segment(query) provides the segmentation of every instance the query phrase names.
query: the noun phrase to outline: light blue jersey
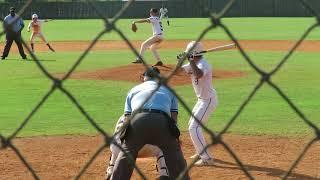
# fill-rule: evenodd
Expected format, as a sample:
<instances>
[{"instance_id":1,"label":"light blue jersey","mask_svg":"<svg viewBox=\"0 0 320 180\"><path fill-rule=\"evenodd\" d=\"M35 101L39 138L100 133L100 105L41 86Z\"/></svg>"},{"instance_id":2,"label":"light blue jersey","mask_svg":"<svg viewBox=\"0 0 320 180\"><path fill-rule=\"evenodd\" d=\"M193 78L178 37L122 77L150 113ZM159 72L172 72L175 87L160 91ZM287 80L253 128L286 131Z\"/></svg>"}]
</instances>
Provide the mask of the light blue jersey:
<instances>
[{"instance_id":1,"label":"light blue jersey","mask_svg":"<svg viewBox=\"0 0 320 180\"><path fill-rule=\"evenodd\" d=\"M176 96L167 88L165 86L161 86L144 105L143 104L148 97L149 97L154 90L158 87L158 83L152 80L150 80L136 86L130 90L127 96L125 104L125 114L130 114L134 111L138 110L142 105L144 107L140 109L151 109L160 110L166 112L170 117L171 113L169 112L178 112L178 104Z\"/></svg>"},{"instance_id":2,"label":"light blue jersey","mask_svg":"<svg viewBox=\"0 0 320 180\"><path fill-rule=\"evenodd\" d=\"M11 29L12 31L17 32L21 30L24 26L24 22L23 22L22 18L21 18L17 15L16 14L13 18L11 15L7 15L4 19L5 25ZM10 25L12 22L13 24L10 27ZM16 21L14 20L17 19Z\"/></svg>"}]
</instances>

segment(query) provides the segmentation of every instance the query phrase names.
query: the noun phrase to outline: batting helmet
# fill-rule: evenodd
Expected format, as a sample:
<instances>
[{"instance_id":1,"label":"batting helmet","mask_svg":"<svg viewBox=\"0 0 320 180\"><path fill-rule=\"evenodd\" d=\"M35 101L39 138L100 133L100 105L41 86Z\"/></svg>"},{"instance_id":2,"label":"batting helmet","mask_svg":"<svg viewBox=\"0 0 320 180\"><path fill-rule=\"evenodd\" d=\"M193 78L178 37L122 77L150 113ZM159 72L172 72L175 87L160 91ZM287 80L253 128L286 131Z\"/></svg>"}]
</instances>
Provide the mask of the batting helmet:
<instances>
[{"instance_id":1,"label":"batting helmet","mask_svg":"<svg viewBox=\"0 0 320 180\"><path fill-rule=\"evenodd\" d=\"M189 54L193 54L196 55L196 54L201 52L204 51L204 47L202 43L200 42L194 41L190 41L192 42L189 42L185 50L186 53L189 52ZM201 56L200 54L199 56Z\"/></svg>"},{"instance_id":2,"label":"batting helmet","mask_svg":"<svg viewBox=\"0 0 320 180\"><path fill-rule=\"evenodd\" d=\"M38 15L37 14L33 14L32 17L32 19L38 19Z\"/></svg>"}]
</instances>

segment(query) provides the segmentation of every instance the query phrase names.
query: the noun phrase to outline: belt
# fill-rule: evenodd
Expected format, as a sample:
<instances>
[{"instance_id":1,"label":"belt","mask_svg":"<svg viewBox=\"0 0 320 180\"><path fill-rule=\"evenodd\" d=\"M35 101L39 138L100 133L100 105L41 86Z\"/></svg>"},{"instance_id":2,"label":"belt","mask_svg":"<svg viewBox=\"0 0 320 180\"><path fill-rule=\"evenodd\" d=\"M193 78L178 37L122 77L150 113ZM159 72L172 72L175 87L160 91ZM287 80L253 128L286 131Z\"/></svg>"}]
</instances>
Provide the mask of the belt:
<instances>
[{"instance_id":1,"label":"belt","mask_svg":"<svg viewBox=\"0 0 320 180\"><path fill-rule=\"evenodd\" d=\"M162 33L158 33L160 34L156 34L158 35L162 35Z\"/></svg>"},{"instance_id":2,"label":"belt","mask_svg":"<svg viewBox=\"0 0 320 180\"><path fill-rule=\"evenodd\" d=\"M158 113L167 115L167 113L163 111L155 109L141 109L136 111L138 113L146 112L153 113Z\"/></svg>"}]
</instances>

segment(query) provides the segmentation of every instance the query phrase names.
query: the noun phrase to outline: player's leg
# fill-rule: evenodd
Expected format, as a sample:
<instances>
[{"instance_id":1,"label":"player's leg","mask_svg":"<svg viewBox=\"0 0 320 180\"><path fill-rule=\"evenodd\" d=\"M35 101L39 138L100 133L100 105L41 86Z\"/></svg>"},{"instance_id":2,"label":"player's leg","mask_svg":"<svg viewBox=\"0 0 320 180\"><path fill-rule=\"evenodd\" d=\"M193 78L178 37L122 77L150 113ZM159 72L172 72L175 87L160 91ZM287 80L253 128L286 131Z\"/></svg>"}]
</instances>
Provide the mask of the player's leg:
<instances>
[{"instance_id":1,"label":"player's leg","mask_svg":"<svg viewBox=\"0 0 320 180\"><path fill-rule=\"evenodd\" d=\"M169 127L168 117L164 115L160 115L155 113L149 118L154 121L153 126L155 126L158 128L151 128L153 129L149 131L154 133L148 137L152 138L152 141L151 139L153 145L157 146L162 150L167 168L168 169L169 179L177 179L181 172L186 168L187 164L183 156L183 154L179 143L177 139L173 136L168 127ZM188 179L188 175L187 175L182 179Z\"/></svg>"},{"instance_id":2,"label":"player's leg","mask_svg":"<svg viewBox=\"0 0 320 180\"><path fill-rule=\"evenodd\" d=\"M16 35L14 39L14 40L17 45L19 52L19 53L22 58L22 59L26 59L27 58L23 48L22 42L21 33L16 33Z\"/></svg>"},{"instance_id":3,"label":"player's leg","mask_svg":"<svg viewBox=\"0 0 320 180\"><path fill-rule=\"evenodd\" d=\"M144 54L146 50L146 49L156 42L158 41L156 37L157 36L153 36L149 38L141 44L141 45L139 54L142 58ZM138 57L136 60L137 61L132 62L135 63L142 63L142 59L141 61Z\"/></svg>"},{"instance_id":4,"label":"player's leg","mask_svg":"<svg viewBox=\"0 0 320 180\"><path fill-rule=\"evenodd\" d=\"M203 135L201 126L200 125L195 118L193 117L196 117L202 124L206 124L208 120L210 114L215 108L217 103L215 97L213 97L207 100L198 99L198 101L196 105L193 110L193 115L195 116L190 118L189 125L189 130L190 136L197 153L200 157L201 159L195 164L198 165L205 165L205 163L208 163L208 165L211 165L212 159L211 155L209 154L208 149L204 150L206 148L207 144Z\"/></svg>"},{"instance_id":5,"label":"player's leg","mask_svg":"<svg viewBox=\"0 0 320 180\"><path fill-rule=\"evenodd\" d=\"M120 148L114 144L117 143L119 145L121 145L121 140L120 142L119 134L118 133L124 122L125 118L125 116L123 115L121 116L120 116L115 127L114 132L114 138L113 142L115 143L111 143L110 148L111 154L109 162L107 166L106 173L106 179L110 179L113 172L114 166L118 156L120 152Z\"/></svg>"},{"instance_id":6,"label":"player's leg","mask_svg":"<svg viewBox=\"0 0 320 180\"><path fill-rule=\"evenodd\" d=\"M1 59L5 59L8 55L13 42L13 40L14 38L12 33L6 33L6 40L4 49Z\"/></svg>"},{"instance_id":7,"label":"player's leg","mask_svg":"<svg viewBox=\"0 0 320 180\"><path fill-rule=\"evenodd\" d=\"M55 51L52 47L48 42L42 33L39 33L39 36L43 42L45 42L49 49L53 52L55 52Z\"/></svg>"},{"instance_id":8,"label":"player's leg","mask_svg":"<svg viewBox=\"0 0 320 180\"><path fill-rule=\"evenodd\" d=\"M155 43L154 44L150 46L150 48L153 54L157 61L157 63L153 65L156 66L162 66L163 64L163 62L161 61L159 53L157 51L158 47L159 49L159 45L160 43L159 42Z\"/></svg>"},{"instance_id":9,"label":"player's leg","mask_svg":"<svg viewBox=\"0 0 320 180\"><path fill-rule=\"evenodd\" d=\"M125 153L122 151L120 152L114 167L114 170L111 179L114 180L130 179L131 176L133 171L134 165L133 167L132 161L135 162L139 151L142 148L143 144L139 143L138 144L136 140L133 140L131 143L131 140L127 141L125 139L125 141L122 145L122 146L126 153ZM130 156L131 157L126 156L126 154ZM131 137L129 135L129 138L125 138L128 139Z\"/></svg>"},{"instance_id":10,"label":"player's leg","mask_svg":"<svg viewBox=\"0 0 320 180\"><path fill-rule=\"evenodd\" d=\"M118 157L120 152L121 152L120 148L114 144L111 144L110 147L111 154L109 162L107 166L106 173L106 179L110 179L112 175L115 163ZM121 145L121 143L119 139L113 141L116 143L118 144L116 145Z\"/></svg>"},{"instance_id":11,"label":"player's leg","mask_svg":"<svg viewBox=\"0 0 320 180\"><path fill-rule=\"evenodd\" d=\"M158 54L157 50L159 47L159 45L163 40L162 36L154 36L153 43L150 47L150 49L152 52L157 61L157 63L153 65L158 66L159 66L163 65L163 61L162 63L159 53Z\"/></svg>"},{"instance_id":12,"label":"player's leg","mask_svg":"<svg viewBox=\"0 0 320 180\"><path fill-rule=\"evenodd\" d=\"M168 26L170 26L169 18L167 14L166 17L166 18Z\"/></svg>"},{"instance_id":13,"label":"player's leg","mask_svg":"<svg viewBox=\"0 0 320 180\"><path fill-rule=\"evenodd\" d=\"M117 180L130 179L131 176L133 171L135 161L137 157L138 153L141 149L146 143L146 139L151 137L145 135L150 134L150 130L149 125L145 122L148 122L153 119L149 118L148 114L141 113L137 113L130 121L130 123L127 127L121 147L125 150L120 152L115 164L114 169L114 171L111 178L113 180Z\"/></svg>"},{"instance_id":14,"label":"player's leg","mask_svg":"<svg viewBox=\"0 0 320 180\"><path fill-rule=\"evenodd\" d=\"M34 40L35 42L36 33L32 32L31 36L30 37L30 44L32 52L34 52Z\"/></svg>"},{"instance_id":15,"label":"player's leg","mask_svg":"<svg viewBox=\"0 0 320 180\"><path fill-rule=\"evenodd\" d=\"M160 15L160 20L164 19L163 18L163 14Z\"/></svg>"},{"instance_id":16,"label":"player's leg","mask_svg":"<svg viewBox=\"0 0 320 180\"><path fill-rule=\"evenodd\" d=\"M155 152L156 156L157 164L157 170L159 173L161 178L162 177L168 177L169 175L165 160L162 150L157 147L157 152Z\"/></svg>"}]
</instances>

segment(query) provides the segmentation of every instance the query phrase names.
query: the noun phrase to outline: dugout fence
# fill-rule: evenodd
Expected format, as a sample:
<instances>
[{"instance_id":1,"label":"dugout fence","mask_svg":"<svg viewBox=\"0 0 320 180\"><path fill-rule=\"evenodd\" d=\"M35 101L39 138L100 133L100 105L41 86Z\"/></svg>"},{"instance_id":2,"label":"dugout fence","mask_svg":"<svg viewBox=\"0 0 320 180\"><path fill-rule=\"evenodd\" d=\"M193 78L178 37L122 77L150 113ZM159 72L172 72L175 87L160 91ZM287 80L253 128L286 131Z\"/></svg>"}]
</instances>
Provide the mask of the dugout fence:
<instances>
[{"instance_id":1,"label":"dugout fence","mask_svg":"<svg viewBox=\"0 0 320 180\"><path fill-rule=\"evenodd\" d=\"M197 41L200 41L209 31L220 27L226 34L237 46L240 53L246 62L256 73L260 75L260 79L250 93L227 123L221 132L217 133L212 131L197 119L198 122L204 130L211 137L211 143L206 148L220 144L231 156L244 173L248 179L255 179L250 172L238 157L235 151L230 148L228 144L223 141L222 137L237 119L263 85L268 85L283 99L298 117L312 129L314 135L303 149L301 153L297 154L296 158L281 179L288 179L294 168L298 165L305 154L313 144L320 141L320 129L304 115L303 111L297 107L294 103L279 86L272 81L271 77L279 71L288 61L291 56L304 40L314 29L320 25L320 15L317 10L313 7L310 0L299 0L300 6L304 7L317 21L313 24L309 26L303 34L273 69L267 72L263 70L253 62L238 42L236 37L232 34L229 28L221 20L225 15L229 13L234 5L236 5L237 0L228 0L225 6L221 7L218 11L212 11L207 8L205 1L197 1L198 3L194 4L198 9L202 9L202 13L211 20L210 25L200 32ZM125 14L134 6L134 1L127 1L114 16L106 16L96 2L87 0L87 7L90 12L95 12L105 23L105 27L98 34L94 35L90 45L77 60L76 62L63 77L58 79L46 69L36 55L32 53L24 40L23 43L24 46L30 54L34 62L41 71L45 77L51 80L52 83L49 91L43 95L42 99L38 102L36 106L31 109L27 117L24 118L20 126L8 136L0 135L0 152L4 149L11 149L31 173L34 179L42 179L38 175L36 170L32 167L23 155L23 154L12 142L12 141L46 102L51 95L56 91L60 91L68 98L87 120L105 140L103 145L98 147L93 155L81 169L75 178L78 179L83 175L94 160L103 150L109 146L112 141L113 136L105 132L105 130L99 126L77 99L73 95L63 84L71 75L88 54L92 48L102 36L113 31L117 33L127 44L135 55L139 56L138 52L133 46L126 36L115 24ZM159 80L158 88L161 84L168 87L178 98L183 108L193 117L191 109L184 101L182 97L178 94L169 86L166 83L178 69L176 69L167 77L157 77ZM29 9L34 6L33 1L29 0L20 7L20 14L24 15L30 11ZM181 178L193 165L196 161L195 159L180 175ZM142 179L147 179L138 166L134 166ZM148 68L147 64L143 60L143 65ZM117 146L123 151L119 144L114 144ZM1 31L0 36L5 34ZM183 61L178 64L181 66ZM184 61L187 59L184 56ZM130 154L125 155L130 156ZM145 102L152 96L151 96Z\"/></svg>"}]
</instances>

